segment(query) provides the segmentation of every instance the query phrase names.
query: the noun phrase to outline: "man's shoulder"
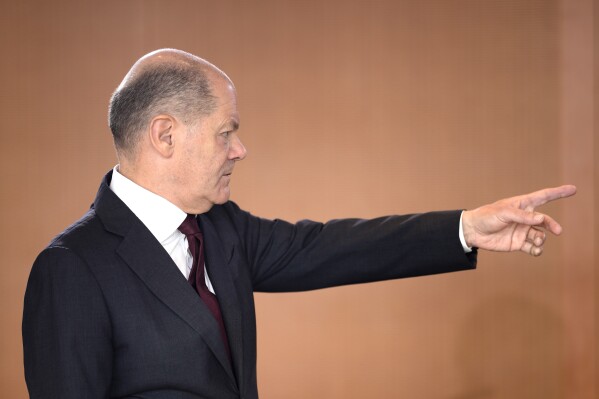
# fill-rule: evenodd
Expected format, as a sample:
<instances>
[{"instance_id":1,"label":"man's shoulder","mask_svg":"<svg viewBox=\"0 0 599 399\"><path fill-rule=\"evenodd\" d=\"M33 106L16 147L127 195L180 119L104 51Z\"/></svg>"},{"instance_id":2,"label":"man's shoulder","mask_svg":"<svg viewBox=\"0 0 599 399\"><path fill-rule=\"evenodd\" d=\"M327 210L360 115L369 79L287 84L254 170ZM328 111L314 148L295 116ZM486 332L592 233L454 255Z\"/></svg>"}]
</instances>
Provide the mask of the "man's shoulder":
<instances>
[{"instance_id":1,"label":"man's shoulder","mask_svg":"<svg viewBox=\"0 0 599 399\"><path fill-rule=\"evenodd\" d=\"M211 218L234 217L237 213L243 212L237 204L230 200L222 204L213 205L212 207L205 215Z\"/></svg>"},{"instance_id":2,"label":"man's shoulder","mask_svg":"<svg viewBox=\"0 0 599 399\"><path fill-rule=\"evenodd\" d=\"M109 236L106 232L94 208L91 208L79 219L73 223L51 240L47 247L48 248L58 247L73 250L77 252L87 247L95 246L99 246L103 239L103 236Z\"/></svg>"},{"instance_id":3,"label":"man's shoulder","mask_svg":"<svg viewBox=\"0 0 599 399\"><path fill-rule=\"evenodd\" d=\"M218 230L225 229L230 229L239 230L249 219L254 217L250 213L242 209L233 201L227 201L226 203L218 205L214 205L209 211L201 216L203 218L207 218Z\"/></svg>"}]
</instances>

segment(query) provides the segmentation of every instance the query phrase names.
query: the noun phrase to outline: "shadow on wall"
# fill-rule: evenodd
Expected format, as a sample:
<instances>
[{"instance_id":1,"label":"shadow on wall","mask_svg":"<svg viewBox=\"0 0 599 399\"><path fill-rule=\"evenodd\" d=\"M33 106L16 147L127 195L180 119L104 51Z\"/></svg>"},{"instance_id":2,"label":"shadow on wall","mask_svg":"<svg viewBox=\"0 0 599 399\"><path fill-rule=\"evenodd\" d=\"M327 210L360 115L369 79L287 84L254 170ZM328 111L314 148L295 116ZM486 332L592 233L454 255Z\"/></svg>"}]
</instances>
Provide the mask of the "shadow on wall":
<instances>
[{"instance_id":1,"label":"shadow on wall","mask_svg":"<svg viewBox=\"0 0 599 399\"><path fill-rule=\"evenodd\" d=\"M450 399L553 399L562 398L562 384L560 378L560 344L563 331L563 326L558 314L550 308L525 298L507 296L494 298L476 307L460 328L456 350L456 360L463 390Z\"/></svg>"}]
</instances>

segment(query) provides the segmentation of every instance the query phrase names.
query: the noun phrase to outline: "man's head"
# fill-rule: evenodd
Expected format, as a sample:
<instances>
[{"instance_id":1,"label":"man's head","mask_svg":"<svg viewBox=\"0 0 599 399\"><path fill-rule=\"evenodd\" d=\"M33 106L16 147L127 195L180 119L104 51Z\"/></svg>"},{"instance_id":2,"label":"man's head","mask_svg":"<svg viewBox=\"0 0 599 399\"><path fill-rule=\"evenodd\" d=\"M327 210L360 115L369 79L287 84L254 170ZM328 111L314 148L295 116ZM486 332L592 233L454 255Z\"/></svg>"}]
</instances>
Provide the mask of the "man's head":
<instances>
[{"instance_id":1,"label":"man's head","mask_svg":"<svg viewBox=\"0 0 599 399\"><path fill-rule=\"evenodd\" d=\"M206 72L209 65L204 61L190 54L176 50L159 50L146 55L136 62L112 96L109 109L109 125L112 132L116 148L119 153L130 157L135 154L139 140L151 119L155 115L163 113L171 114L182 119L208 115L214 110L215 101Z\"/></svg>"},{"instance_id":2,"label":"man's head","mask_svg":"<svg viewBox=\"0 0 599 399\"><path fill-rule=\"evenodd\" d=\"M120 163L119 170L127 177L149 190L163 196L188 213L201 213L209 210L212 205L226 202L229 197L229 180L235 161L244 159L246 151L236 134L239 124L235 89L229 78L215 66L200 58L179 50L165 49L149 53L136 62L112 96L110 104L109 121Z\"/></svg>"}]
</instances>

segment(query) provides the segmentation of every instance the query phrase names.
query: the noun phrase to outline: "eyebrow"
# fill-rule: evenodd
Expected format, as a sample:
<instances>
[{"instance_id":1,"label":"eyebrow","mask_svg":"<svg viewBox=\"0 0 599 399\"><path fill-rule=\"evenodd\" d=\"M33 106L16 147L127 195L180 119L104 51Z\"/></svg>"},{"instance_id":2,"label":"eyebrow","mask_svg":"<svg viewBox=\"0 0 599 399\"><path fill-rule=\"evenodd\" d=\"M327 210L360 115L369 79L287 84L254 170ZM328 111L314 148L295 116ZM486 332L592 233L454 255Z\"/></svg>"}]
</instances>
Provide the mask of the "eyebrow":
<instances>
[{"instance_id":1,"label":"eyebrow","mask_svg":"<svg viewBox=\"0 0 599 399\"><path fill-rule=\"evenodd\" d=\"M230 119L224 126L231 127L230 131L236 131L239 129L240 125L238 121L234 119Z\"/></svg>"},{"instance_id":2,"label":"eyebrow","mask_svg":"<svg viewBox=\"0 0 599 399\"><path fill-rule=\"evenodd\" d=\"M230 117L230 118L222 122L217 129L219 131L223 131L223 129L228 131L233 132L238 130L240 126L239 120L238 119L234 117Z\"/></svg>"}]
</instances>

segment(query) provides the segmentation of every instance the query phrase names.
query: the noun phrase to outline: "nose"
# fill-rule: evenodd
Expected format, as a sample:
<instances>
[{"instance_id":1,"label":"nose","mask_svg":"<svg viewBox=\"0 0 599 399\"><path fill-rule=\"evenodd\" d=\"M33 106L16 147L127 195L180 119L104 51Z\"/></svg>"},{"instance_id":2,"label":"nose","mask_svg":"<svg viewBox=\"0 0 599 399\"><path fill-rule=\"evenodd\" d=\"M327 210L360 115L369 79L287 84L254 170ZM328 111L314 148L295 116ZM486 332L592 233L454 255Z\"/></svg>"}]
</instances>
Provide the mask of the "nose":
<instances>
[{"instance_id":1,"label":"nose","mask_svg":"<svg viewBox=\"0 0 599 399\"><path fill-rule=\"evenodd\" d=\"M243 160L247 155L247 151L245 147L237 135L234 135L231 144L229 151L229 159L231 159L237 161Z\"/></svg>"}]
</instances>

